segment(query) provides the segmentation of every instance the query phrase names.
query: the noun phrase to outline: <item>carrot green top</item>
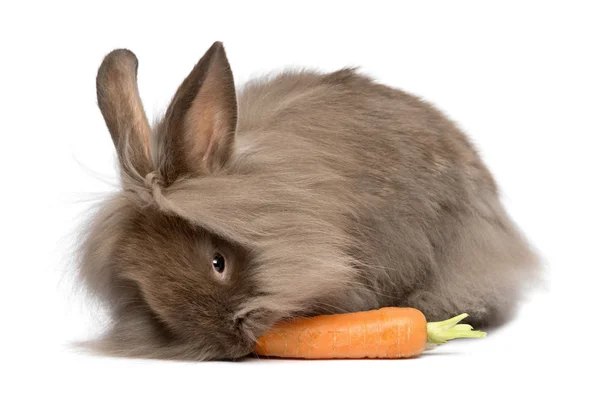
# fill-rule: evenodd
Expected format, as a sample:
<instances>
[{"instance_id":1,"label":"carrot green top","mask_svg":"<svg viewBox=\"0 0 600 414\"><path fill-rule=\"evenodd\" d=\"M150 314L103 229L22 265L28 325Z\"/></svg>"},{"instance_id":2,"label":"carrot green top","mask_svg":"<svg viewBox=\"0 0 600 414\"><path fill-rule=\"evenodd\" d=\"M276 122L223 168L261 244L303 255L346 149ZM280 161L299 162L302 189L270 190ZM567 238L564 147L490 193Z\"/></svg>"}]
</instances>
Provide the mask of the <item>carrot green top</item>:
<instances>
[{"instance_id":1,"label":"carrot green top","mask_svg":"<svg viewBox=\"0 0 600 414\"><path fill-rule=\"evenodd\" d=\"M486 333L481 331L473 331L472 325L464 324L459 324L457 323L466 318L468 314L464 313L447 320L436 322L427 322L427 342L431 344L442 344L450 340L460 338L482 338L486 336Z\"/></svg>"}]
</instances>

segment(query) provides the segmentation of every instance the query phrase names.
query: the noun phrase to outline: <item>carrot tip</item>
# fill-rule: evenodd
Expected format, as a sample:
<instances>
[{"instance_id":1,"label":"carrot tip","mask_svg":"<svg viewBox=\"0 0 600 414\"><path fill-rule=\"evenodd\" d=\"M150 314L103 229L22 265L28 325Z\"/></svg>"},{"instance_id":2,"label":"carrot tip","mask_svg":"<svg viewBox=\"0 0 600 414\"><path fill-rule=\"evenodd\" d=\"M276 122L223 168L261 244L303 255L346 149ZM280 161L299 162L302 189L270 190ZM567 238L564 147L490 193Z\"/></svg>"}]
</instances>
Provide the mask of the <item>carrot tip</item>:
<instances>
[{"instance_id":1,"label":"carrot tip","mask_svg":"<svg viewBox=\"0 0 600 414\"><path fill-rule=\"evenodd\" d=\"M459 324L457 323L469 316L468 314L464 313L453 318L443 321L427 323L427 340L428 344L442 344L447 342L447 341L459 338L482 338L486 336L486 333L481 331L473 331L471 326L467 324Z\"/></svg>"}]
</instances>

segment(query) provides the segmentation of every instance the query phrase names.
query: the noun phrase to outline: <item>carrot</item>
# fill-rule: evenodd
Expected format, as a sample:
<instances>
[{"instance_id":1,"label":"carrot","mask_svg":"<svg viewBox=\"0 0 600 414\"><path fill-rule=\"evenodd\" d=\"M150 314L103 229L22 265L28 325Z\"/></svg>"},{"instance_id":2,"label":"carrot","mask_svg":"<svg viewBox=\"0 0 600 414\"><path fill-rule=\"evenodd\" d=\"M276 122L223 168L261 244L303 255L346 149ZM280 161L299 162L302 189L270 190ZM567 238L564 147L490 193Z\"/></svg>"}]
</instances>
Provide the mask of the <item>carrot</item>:
<instances>
[{"instance_id":1,"label":"carrot","mask_svg":"<svg viewBox=\"0 0 600 414\"><path fill-rule=\"evenodd\" d=\"M456 338L480 338L485 336L485 332L473 331L471 325L457 324L469 315L465 313L444 321L427 323L425 316L419 310L412 308L387 307L376 310L344 314L325 315L279 323L258 339L255 352L257 355L290 358L317 359L352 358L406 358L419 355L425 350L428 344L441 344Z\"/></svg>"}]
</instances>

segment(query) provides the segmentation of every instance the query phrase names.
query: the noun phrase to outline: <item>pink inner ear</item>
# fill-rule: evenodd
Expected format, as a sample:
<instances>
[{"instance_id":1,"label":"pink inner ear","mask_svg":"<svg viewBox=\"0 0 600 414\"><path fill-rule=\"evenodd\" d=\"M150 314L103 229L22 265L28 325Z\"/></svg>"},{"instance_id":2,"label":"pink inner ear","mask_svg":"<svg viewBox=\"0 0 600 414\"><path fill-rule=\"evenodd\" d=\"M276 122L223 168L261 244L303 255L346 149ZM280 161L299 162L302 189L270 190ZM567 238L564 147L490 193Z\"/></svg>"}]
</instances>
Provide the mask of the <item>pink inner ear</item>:
<instances>
[{"instance_id":1,"label":"pink inner ear","mask_svg":"<svg viewBox=\"0 0 600 414\"><path fill-rule=\"evenodd\" d=\"M204 161L208 155L208 151L213 140L214 130L212 112L212 108L206 108L207 104L199 99L195 99L186 118L185 125L185 144L188 149L188 156L193 164L197 166L204 163Z\"/></svg>"},{"instance_id":2,"label":"pink inner ear","mask_svg":"<svg viewBox=\"0 0 600 414\"><path fill-rule=\"evenodd\" d=\"M227 147L232 133L230 124L234 114L230 113L233 109L228 107L228 102L223 90L223 83L217 76L213 76L209 73L187 114L185 121L185 130L184 139L187 149L188 161L195 169L200 168L204 171L210 171L220 160L223 149Z\"/></svg>"}]
</instances>

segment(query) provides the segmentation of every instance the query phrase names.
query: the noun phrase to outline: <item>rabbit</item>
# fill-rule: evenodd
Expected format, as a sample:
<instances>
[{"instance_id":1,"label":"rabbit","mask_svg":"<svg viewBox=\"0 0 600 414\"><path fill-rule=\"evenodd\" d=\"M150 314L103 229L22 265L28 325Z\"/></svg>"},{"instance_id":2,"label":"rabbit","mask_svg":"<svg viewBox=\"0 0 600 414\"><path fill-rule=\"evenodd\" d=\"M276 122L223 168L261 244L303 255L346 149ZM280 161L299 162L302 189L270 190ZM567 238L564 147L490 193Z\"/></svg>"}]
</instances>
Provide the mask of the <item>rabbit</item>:
<instances>
[{"instance_id":1,"label":"rabbit","mask_svg":"<svg viewBox=\"0 0 600 414\"><path fill-rule=\"evenodd\" d=\"M98 105L117 151L121 190L103 201L81 236L78 276L88 292L110 313L111 323L103 334L84 343L87 347L104 354L129 357L194 360L236 360L252 354L256 339L280 320L332 313L356 312L390 306L416 307L430 320L441 320L466 311L475 326L501 325L512 318L528 287L536 280L539 264L537 253L503 208L495 180L465 133L435 107L420 98L381 84L351 67L328 73L306 70L287 71L248 82L237 91L223 44L215 41L178 88L163 117L150 127L137 90L138 59L129 49L117 49L105 56L96 76Z\"/></svg>"}]
</instances>

